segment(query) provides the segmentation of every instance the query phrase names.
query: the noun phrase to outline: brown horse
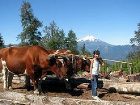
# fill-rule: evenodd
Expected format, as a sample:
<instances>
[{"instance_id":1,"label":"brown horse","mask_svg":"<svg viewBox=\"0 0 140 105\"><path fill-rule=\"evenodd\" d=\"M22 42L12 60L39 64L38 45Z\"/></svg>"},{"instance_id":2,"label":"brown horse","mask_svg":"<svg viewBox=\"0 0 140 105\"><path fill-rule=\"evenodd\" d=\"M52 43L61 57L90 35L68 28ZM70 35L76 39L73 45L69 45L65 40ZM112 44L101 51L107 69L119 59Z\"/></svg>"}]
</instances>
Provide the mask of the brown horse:
<instances>
[{"instance_id":1,"label":"brown horse","mask_svg":"<svg viewBox=\"0 0 140 105\"><path fill-rule=\"evenodd\" d=\"M4 76L4 80L6 80L6 82L4 82L4 88L9 88L10 84L7 87L7 82L11 80L8 79L10 76L10 74L15 74L19 75L20 74L24 74L24 73L28 75L32 81L34 86L34 88L38 94L38 89L42 86L38 86L38 83L45 75L46 77L47 71L51 71L57 75L58 77L62 78L66 75L67 69L66 65L62 64L64 63L62 62L55 57L51 57L49 56L53 53L50 51L48 51L43 48L44 47L36 46L25 46L23 47L15 47L5 48L0 50L0 56L2 63L0 63L0 69L3 69ZM9 75L6 74L8 70L9 74Z\"/></svg>"}]
</instances>

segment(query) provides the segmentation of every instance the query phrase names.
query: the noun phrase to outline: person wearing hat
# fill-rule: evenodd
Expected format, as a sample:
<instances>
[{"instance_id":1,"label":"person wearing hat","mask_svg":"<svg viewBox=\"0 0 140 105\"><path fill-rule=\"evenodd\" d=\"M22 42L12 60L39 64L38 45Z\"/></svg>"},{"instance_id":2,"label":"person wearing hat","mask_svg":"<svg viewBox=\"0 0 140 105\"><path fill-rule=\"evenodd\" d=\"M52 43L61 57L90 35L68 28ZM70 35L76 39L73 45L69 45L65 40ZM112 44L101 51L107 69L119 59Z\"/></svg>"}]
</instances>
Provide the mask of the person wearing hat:
<instances>
[{"instance_id":1,"label":"person wearing hat","mask_svg":"<svg viewBox=\"0 0 140 105\"><path fill-rule=\"evenodd\" d=\"M91 79L91 83L92 95L93 99L100 101L100 99L97 95L97 89L98 77L100 69L100 65L103 65L104 64L102 58L100 56L100 51L99 50L95 50L93 53L93 59L91 60L90 71Z\"/></svg>"}]
</instances>

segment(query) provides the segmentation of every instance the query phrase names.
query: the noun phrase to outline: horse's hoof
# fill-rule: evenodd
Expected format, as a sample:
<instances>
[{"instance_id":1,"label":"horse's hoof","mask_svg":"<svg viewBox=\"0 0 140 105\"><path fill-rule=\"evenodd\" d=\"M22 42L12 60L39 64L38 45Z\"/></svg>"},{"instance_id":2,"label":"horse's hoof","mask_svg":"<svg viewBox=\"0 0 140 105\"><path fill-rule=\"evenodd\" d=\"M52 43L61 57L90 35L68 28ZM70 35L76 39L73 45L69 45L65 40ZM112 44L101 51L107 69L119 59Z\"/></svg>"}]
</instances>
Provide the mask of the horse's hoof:
<instances>
[{"instance_id":1,"label":"horse's hoof","mask_svg":"<svg viewBox=\"0 0 140 105\"><path fill-rule=\"evenodd\" d=\"M9 90L13 90L13 89L10 85Z\"/></svg>"},{"instance_id":2,"label":"horse's hoof","mask_svg":"<svg viewBox=\"0 0 140 105\"><path fill-rule=\"evenodd\" d=\"M41 93L37 90L35 90L34 93L35 94L39 95Z\"/></svg>"}]
</instances>

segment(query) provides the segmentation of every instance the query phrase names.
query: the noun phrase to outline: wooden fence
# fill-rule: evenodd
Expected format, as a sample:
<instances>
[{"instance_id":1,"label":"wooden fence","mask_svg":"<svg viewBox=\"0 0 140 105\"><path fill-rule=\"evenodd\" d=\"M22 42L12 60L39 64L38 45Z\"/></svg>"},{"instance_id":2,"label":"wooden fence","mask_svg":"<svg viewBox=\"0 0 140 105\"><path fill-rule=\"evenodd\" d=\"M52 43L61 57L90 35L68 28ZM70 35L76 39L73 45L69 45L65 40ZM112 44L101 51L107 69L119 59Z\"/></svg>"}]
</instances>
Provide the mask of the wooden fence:
<instances>
[{"instance_id":1,"label":"wooden fence","mask_svg":"<svg viewBox=\"0 0 140 105\"><path fill-rule=\"evenodd\" d=\"M110 71L121 70L127 69L127 73L130 74L134 73L133 72L132 67L132 63L131 62L123 61L113 60L107 59L103 59L105 63L105 66L107 67L104 67L106 71ZM113 68L113 66L114 66L114 67ZM124 68L124 66L125 66L125 67ZM112 67L112 68L111 69L111 67Z\"/></svg>"},{"instance_id":2,"label":"wooden fence","mask_svg":"<svg viewBox=\"0 0 140 105\"><path fill-rule=\"evenodd\" d=\"M127 61L111 60L109 59L103 59L103 60L105 63L104 67L101 67L101 70L105 69L104 70L104 72L114 71L119 70L124 70L124 65L126 66L125 69L128 69L125 71L129 74L133 74L132 63ZM87 57L90 59L92 59L92 57ZM114 66L116 67L113 67Z\"/></svg>"}]
</instances>

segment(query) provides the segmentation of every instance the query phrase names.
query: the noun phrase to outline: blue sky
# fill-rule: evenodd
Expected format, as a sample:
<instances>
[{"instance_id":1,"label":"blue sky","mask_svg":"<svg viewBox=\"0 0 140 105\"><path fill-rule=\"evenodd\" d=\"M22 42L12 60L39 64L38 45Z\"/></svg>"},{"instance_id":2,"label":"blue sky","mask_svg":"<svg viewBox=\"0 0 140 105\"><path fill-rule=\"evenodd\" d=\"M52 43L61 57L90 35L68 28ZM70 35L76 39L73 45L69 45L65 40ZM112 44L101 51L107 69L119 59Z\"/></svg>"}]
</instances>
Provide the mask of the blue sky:
<instances>
[{"instance_id":1,"label":"blue sky","mask_svg":"<svg viewBox=\"0 0 140 105\"><path fill-rule=\"evenodd\" d=\"M44 26L48 25L54 20L59 28L64 29L64 32L67 34L68 31L72 29L76 34L77 38L81 38L87 35L92 35L101 40L114 45L121 45L130 44L130 38L134 37L134 31L138 29L137 24L140 23L140 0L28 0L30 3L32 7L34 15L42 22L43 22L43 27L41 28L42 30ZM20 18L20 9L23 2L23 0L0 0L0 32L4 39L5 43L5 44L14 43L19 43L19 40L17 40L17 36L22 30Z\"/></svg>"}]
</instances>

